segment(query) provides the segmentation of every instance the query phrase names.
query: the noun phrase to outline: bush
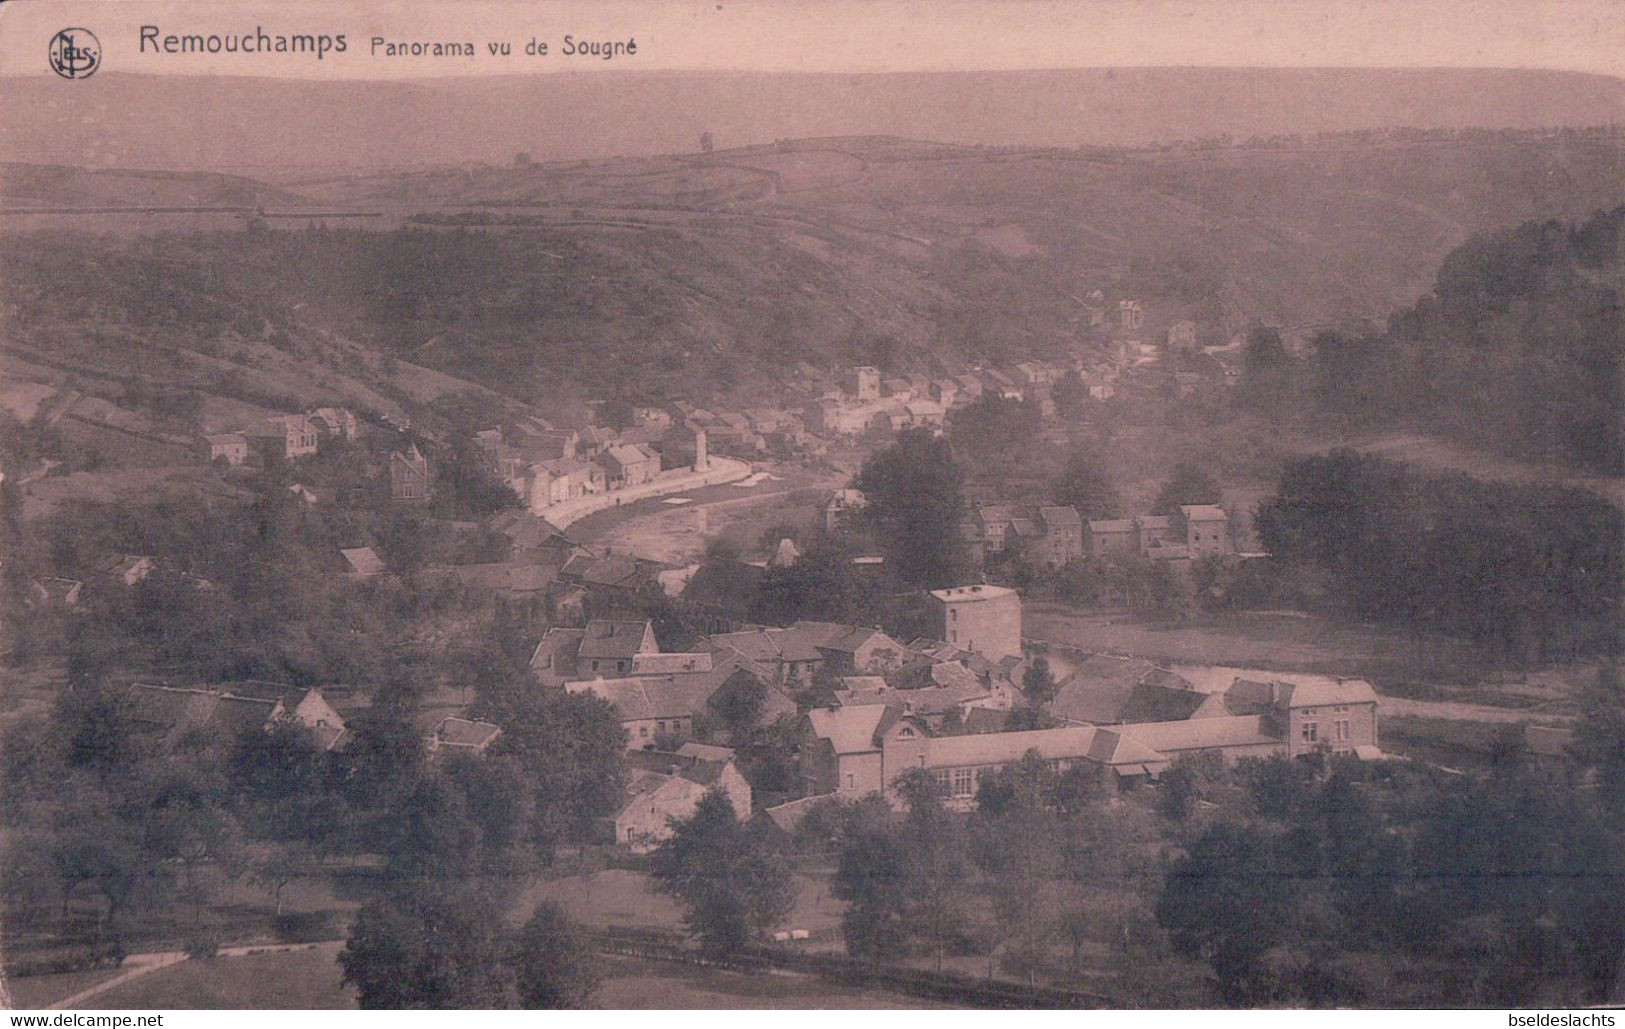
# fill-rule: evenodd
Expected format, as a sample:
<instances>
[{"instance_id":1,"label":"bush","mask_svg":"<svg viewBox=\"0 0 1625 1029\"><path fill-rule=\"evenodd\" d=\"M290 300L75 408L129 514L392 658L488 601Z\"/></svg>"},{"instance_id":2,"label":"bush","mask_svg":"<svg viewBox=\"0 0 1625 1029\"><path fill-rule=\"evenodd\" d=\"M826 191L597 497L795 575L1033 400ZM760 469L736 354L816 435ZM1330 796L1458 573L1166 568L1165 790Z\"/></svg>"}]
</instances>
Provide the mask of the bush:
<instances>
[{"instance_id":1,"label":"bush","mask_svg":"<svg viewBox=\"0 0 1625 1029\"><path fill-rule=\"evenodd\" d=\"M185 944L183 949L189 959L198 960L216 957L220 948L220 941L215 935L208 933L199 933L188 939Z\"/></svg>"},{"instance_id":2,"label":"bush","mask_svg":"<svg viewBox=\"0 0 1625 1029\"><path fill-rule=\"evenodd\" d=\"M290 912L275 916L272 921L272 928L278 940L285 943L315 942L336 937L339 933L332 923L331 912L325 911Z\"/></svg>"}]
</instances>

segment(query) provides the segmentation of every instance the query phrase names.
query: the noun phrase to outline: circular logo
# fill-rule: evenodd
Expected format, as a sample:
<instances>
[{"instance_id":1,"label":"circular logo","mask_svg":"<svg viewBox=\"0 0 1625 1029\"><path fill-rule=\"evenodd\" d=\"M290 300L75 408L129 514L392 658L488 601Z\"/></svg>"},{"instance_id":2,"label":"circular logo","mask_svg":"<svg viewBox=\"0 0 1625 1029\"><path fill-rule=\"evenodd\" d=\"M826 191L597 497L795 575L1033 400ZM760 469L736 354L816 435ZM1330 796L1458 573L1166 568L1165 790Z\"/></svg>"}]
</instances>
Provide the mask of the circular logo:
<instances>
[{"instance_id":1,"label":"circular logo","mask_svg":"<svg viewBox=\"0 0 1625 1029\"><path fill-rule=\"evenodd\" d=\"M98 38L89 30L82 28L66 28L52 36L48 51L48 59L51 67L58 75L68 79L81 79L89 77L99 68L101 61L101 49Z\"/></svg>"}]
</instances>

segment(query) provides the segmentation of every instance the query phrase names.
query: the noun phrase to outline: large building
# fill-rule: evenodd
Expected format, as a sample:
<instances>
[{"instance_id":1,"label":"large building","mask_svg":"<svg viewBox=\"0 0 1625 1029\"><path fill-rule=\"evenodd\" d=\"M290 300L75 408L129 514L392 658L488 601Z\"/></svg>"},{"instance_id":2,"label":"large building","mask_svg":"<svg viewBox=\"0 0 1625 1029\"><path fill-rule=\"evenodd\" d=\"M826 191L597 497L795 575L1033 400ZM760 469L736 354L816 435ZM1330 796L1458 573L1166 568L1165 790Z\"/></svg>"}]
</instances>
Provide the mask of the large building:
<instances>
[{"instance_id":1,"label":"large building","mask_svg":"<svg viewBox=\"0 0 1625 1029\"><path fill-rule=\"evenodd\" d=\"M929 592L940 639L968 651L980 654L994 663L1009 657L1021 658L1022 607L1019 594L1014 589L983 584L936 590Z\"/></svg>"},{"instance_id":2,"label":"large building","mask_svg":"<svg viewBox=\"0 0 1625 1029\"><path fill-rule=\"evenodd\" d=\"M804 723L800 760L804 785L812 793L854 798L878 792L897 805L896 781L910 770L925 769L936 780L950 806L963 809L972 806L979 783L989 773L1034 753L1058 772L1081 764L1097 767L1120 787L1156 779L1182 754L1217 754L1229 763L1246 758L1300 757L1314 753L1381 757L1377 735L1377 697L1369 682L1305 676L1294 682L1256 682L1237 678L1228 690L1207 696L1223 705L1218 713L1200 712L1186 719L1106 725L1077 725L1045 730L936 735L925 718L894 703L854 704L810 711Z\"/></svg>"}]
</instances>

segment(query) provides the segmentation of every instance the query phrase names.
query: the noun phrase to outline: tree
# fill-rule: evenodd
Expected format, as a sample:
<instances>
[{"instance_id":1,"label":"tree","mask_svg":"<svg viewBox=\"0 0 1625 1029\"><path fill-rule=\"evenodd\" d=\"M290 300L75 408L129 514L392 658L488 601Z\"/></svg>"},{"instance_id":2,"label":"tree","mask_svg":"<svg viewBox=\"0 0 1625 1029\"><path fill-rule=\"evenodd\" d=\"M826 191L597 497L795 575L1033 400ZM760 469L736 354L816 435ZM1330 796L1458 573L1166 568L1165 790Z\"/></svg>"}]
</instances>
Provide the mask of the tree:
<instances>
[{"instance_id":1,"label":"tree","mask_svg":"<svg viewBox=\"0 0 1625 1029\"><path fill-rule=\"evenodd\" d=\"M1023 690L1029 702L1040 705L1050 703L1055 697L1059 689L1046 657L1036 657L1023 674Z\"/></svg>"},{"instance_id":2,"label":"tree","mask_svg":"<svg viewBox=\"0 0 1625 1029\"><path fill-rule=\"evenodd\" d=\"M672 823L672 834L652 856L651 872L659 890L676 899L685 910L685 926L709 954L736 954L757 935L781 923L794 907L794 883L782 859L761 835L740 823L726 794L716 787L705 794L690 817Z\"/></svg>"},{"instance_id":3,"label":"tree","mask_svg":"<svg viewBox=\"0 0 1625 1029\"><path fill-rule=\"evenodd\" d=\"M1076 369L1069 369L1052 385L1051 394L1057 414L1064 419L1073 419L1080 416L1090 395L1087 386Z\"/></svg>"},{"instance_id":4,"label":"tree","mask_svg":"<svg viewBox=\"0 0 1625 1029\"><path fill-rule=\"evenodd\" d=\"M345 982L357 987L359 1005L365 1009L485 1009L513 1007L513 975L502 930L502 910L495 897L482 889L441 883L421 883L400 890L362 906L338 959Z\"/></svg>"},{"instance_id":5,"label":"tree","mask_svg":"<svg viewBox=\"0 0 1625 1029\"><path fill-rule=\"evenodd\" d=\"M1220 994L1225 1003L1234 1007L1258 1006L1272 998L1278 988L1264 958L1286 935L1296 894L1290 878L1283 874L1275 842L1259 827L1221 822L1205 832L1171 868L1155 910L1158 922L1167 929L1176 952L1208 961L1218 978Z\"/></svg>"},{"instance_id":6,"label":"tree","mask_svg":"<svg viewBox=\"0 0 1625 1029\"><path fill-rule=\"evenodd\" d=\"M842 918L842 934L848 952L856 957L892 958L905 953L908 940L905 918L908 896L904 854L894 835L883 826L875 825L859 831L845 841L832 886L833 895L848 903Z\"/></svg>"},{"instance_id":7,"label":"tree","mask_svg":"<svg viewBox=\"0 0 1625 1029\"><path fill-rule=\"evenodd\" d=\"M525 1007L535 1009L577 1009L586 1007L599 986L601 979L590 938L555 902L547 901L540 904L518 933L512 956L515 982L519 996Z\"/></svg>"},{"instance_id":8,"label":"tree","mask_svg":"<svg viewBox=\"0 0 1625 1029\"><path fill-rule=\"evenodd\" d=\"M900 432L895 443L869 456L852 483L869 501L863 516L875 526L886 549L888 567L907 585L938 589L956 584L965 573L959 527L964 506L960 490L962 476L947 443L924 428Z\"/></svg>"},{"instance_id":9,"label":"tree","mask_svg":"<svg viewBox=\"0 0 1625 1029\"><path fill-rule=\"evenodd\" d=\"M1073 452L1059 478L1054 485L1054 495L1058 504L1075 508L1084 520L1112 518L1120 512L1120 498L1110 478L1093 455L1082 449Z\"/></svg>"},{"instance_id":10,"label":"tree","mask_svg":"<svg viewBox=\"0 0 1625 1029\"><path fill-rule=\"evenodd\" d=\"M1180 462L1175 468L1172 476L1156 497L1151 509L1152 515L1175 515L1183 505L1216 505L1222 502L1222 491L1217 481L1203 467L1187 462Z\"/></svg>"}]
</instances>

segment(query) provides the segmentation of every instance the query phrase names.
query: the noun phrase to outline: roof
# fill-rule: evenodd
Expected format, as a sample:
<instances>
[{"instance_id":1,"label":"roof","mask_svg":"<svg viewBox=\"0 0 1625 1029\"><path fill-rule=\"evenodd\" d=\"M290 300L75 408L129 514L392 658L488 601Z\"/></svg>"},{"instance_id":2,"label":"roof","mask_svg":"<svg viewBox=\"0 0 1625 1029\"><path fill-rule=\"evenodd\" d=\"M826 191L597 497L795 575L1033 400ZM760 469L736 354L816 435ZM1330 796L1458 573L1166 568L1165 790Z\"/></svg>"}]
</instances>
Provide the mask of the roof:
<instances>
[{"instance_id":1,"label":"roof","mask_svg":"<svg viewBox=\"0 0 1625 1029\"><path fill-rule=\"evenodd\" d=\"M1195 717L1211 717L1228 715L1222 698L1192 689L1158 685L1141 681L1133 687L1114 720L1120 722L1152 722L1184 720Z\"/></svg>"},{"instance_id":2,"label":"roof","mask_svg":"<svg viewBox=\"0 0 1625 1029\"><path fill-rule=\"evenodd\" d=\"M1137 739L1118 730L1102 728L1097 730L1088 755L1091 759L1107 765L1149 764L1164 765L1168 763L1168 758Z\"/></svg>"},{"instance_id":3,"label":"roof","mask_svg":"<svg viewBox=\"0 0 1625 1029\"><path fill-rule=\"evenodd\" d=\"M1188 521L1197 521L1228 520L1228 514L1220 507L1216 505L1182 505L1181 512Z\"/></svg>"},{"instance_id":4,"label":"roof","mask_svg":"<svg viewBox=\"0 0 1625 1029\"><path fill-rule=\"evenodd\" d=\"M1003 731L1008 717L1008 712L1000 709L977 707L971 709L965 716L962 728L966 734L998 733Z\"/></svg>"},{"instance_id":5,"label":"roof","mask_svg":"<svg viewBox=\"0 0 1625 1029\"><path fill-rule=\"evenodd\" d=\"M545 656L563 657L570 661L574 661L585 634L585 629L555 627L547 630L533 653L530 663L535 668Z\"/></svg>"},{"instance_id":6,"label":"roof","mask_svg":"<svg viewBox=\"0 0 1625 1029\"><path fill-rule=\"evenodd\" d=\"M204 439L212 445L220 446L233 445L246 445L247 439L242 433L232 432L205 434Z\"/></svg>"},{"instance_id":7,"label":"roof","mask_svg":"<svg viewBox=\"0 0 1625 1029\"><path fill-rule=\"evenodd\" d=\"M1129 736L1154 750L1168 755L1179 751L1282 743L1281 739L1266 732L1262 715L1227 715L1170 722L1132 723L1113 727L1113 731Z\"/></svg>"},{"instance_id":8,"label":"roof","mask_svg":"<svg viewBox=\"0 0 1625 1029\"><path fill-rule=\"evenodd\" d=\"M1093 520L1087 522L1090 533L1123 533L1134 532L1135 526L1133 519L1107 519Z\"/></svg>"},{"instance_id":9,"label":"roof","mask_svg":"<svg viewBox=\"0 0 1625 1029\"><path fill-rule=\"evenodd\" d=\"M509 562L501 562L451 566L448 571L466 586L489 589L502 592L519 593L542 592L551 583L557 573L557 569L547 565Z\"/></svg>"},{"instance_id":10,"label":"roof","mask_svg":"<svg viewBox=\"0 0 1625 1029\"><path fill-rule=\"evenodd\" d=\"M609 446L603 455L623 466L648 462L653 458L647 451L640 447L626 443Z\"/></svg>"},{"instance_id":11,"label":"roof","mask_svg":"<svg viewBox=\"0 0 1625 1029\"><path fill-rule=\"evenodd\" d=\"M210 727L217 727L224 732L234 735L250 729L263 728L277 712L279 701L275 699L262 699L225 694L219 696L206 723Z\"/></svg>"},{"instance_id":12,"label":"roof","mask_svg":"<svg viewBox=\"0 0 1625 1029\"><path fill-rule=\"evenodd\" d=\"M566 684L568 692L592 692L613 704L620 712L623 721L684 717L690 717L703 710L711 691L698 684L681 682L670 676L641 676L584 681Z\"/></svg>"},{"instance_id":13,"label":"roof","mask_svg":"<svg viewBox=\"0 0 1625 1029\"><path fill-rule=\"evenodd\" d=\"M341 549L340 553L349 565L353 574L364 576L369 576L377 574L385 570L385 566L374 550L370 547Z\"/></svg>"},{"instance_id":14,"label":"roof","mask_svg":"<svg viewBox=\"0 0 1625 1029\"><path fill-rule=\"evenodd\" d=\"M1040 518L1046 526L1081 526L1082 520L1077 510L1069 506L1044 506L1039 509Z\"/></svg>"},{"instance_id":15,"label":"roof","mask_svg":"<svg viewBox=\"0 0 1625 1029\"><path fill-rule=\"evenodd\" d=\"M655 675L702 672L711 672L714 667L714 655L710 651L698 652L648 653L633 654L631 660L631 675Z\"/></svg>"},{"instance_id":16,"label":"roof","mask_svg":"<svg viewBox=\"0 0 1625 1029\"><path fill-rule=\"evenodd\" d=\"M1076 663L1073 672L1060 683L1055 697L1049 704L1050 711L1056 716L1069 721L1096 723L1113 723L1121 720L1119 716L1139 683L1156 669L1150 661L1096 654Z\"/></svg>"},{"instance_id":17,"label":"roof","mask_svg":"<svg viewBox=\"0 0 1625 1029\"><path fill-rule=\"evenodd\" d=\"M887 725L896 720L897 712L883 703L832 708L816 708L808 712L807 716L815 735L829 740L837 755L867 752L877 750L876 735Z\"/></svg>"},{"instance_id":18,"label":"roof","mask_svg":"<svg viewBox=\"0 0 1625 1029\"><path fill-rule=\"evenodd\" d=\"M821 802L839 803L827 795L814 795L764 809L763 813L782 831L793 834L804 817L813 806Z\"/></svg>"},{"instance_id":19,"label":"roof","mask_svg":"<svg viewBox=\"0 0 1625 1029\"><path fill-rule=\"evenodd\" d=\"M1378 696L1369 682L1361 679L1342 679L1318 676L1294 676L1294 681L1277 683L1277 696L1282 707L1291 708L1371 703L1378 703Z\"/></svg>"},{"instance_id":20,"label":"roof","mask_svg":"<svg viewBox=\"0 0 1625 1029\"><path fill-rule=\"evenodd\" d=\"M726 747L690 742L682 745L676 752L679 756L693 758L700 760L719 762L726 762L734 759L736 755L733 749Z\"/></svg>"},{"instance_id":21,"label":"roof","mask_svg":"<svg viewBox=\"0 0 1625 1029\"><path fill-rule=\"evenodd\" d=\"M932 738L926 757L926 767L997 765L1007 764L1019 760L1030 750L1036 750L1041 758L1048 759L1087 757L1097 729L1091 726L1015 732L982 733L970 735Z\"/></svg>"},{"instance_id":22,"label":"roof","mask_svg":"<svg viewBox=\"0 0 1625 1029\"><path fill-rule=\"evenodd\" d=\"M958 709L965 703L985 699L991 695L987 689L977 684L900 690L885 686L836 690L835 696L842 706L864 706L876 704L887 704L908 713L930 716L944 714Z\"/></svg>"},{"instance_id":23,"label":"roof","mask_svg":"<svg viewBox=\"0 0 1625 1029\"><path fill-rule=\"evenodd\" d=\"M471 720L455 717L449 717L442 720L434 729L433 734L439 746L481 747L486 745L503 731L498 725L480 720Z\"/></svg>"},{"instance_id":24,"label":"roof","mask_svg":"<svg viewBox=\"0 0 1625 1029\"><path fill-rule=\"evenodd\" d=\"M620 620L592 619L587 624L578 652L579 658L592 659L612 659L629 658L634 654L645 651L645 639L652 639L652 623L648 620Z\"/></svg>"}]
</instances>

